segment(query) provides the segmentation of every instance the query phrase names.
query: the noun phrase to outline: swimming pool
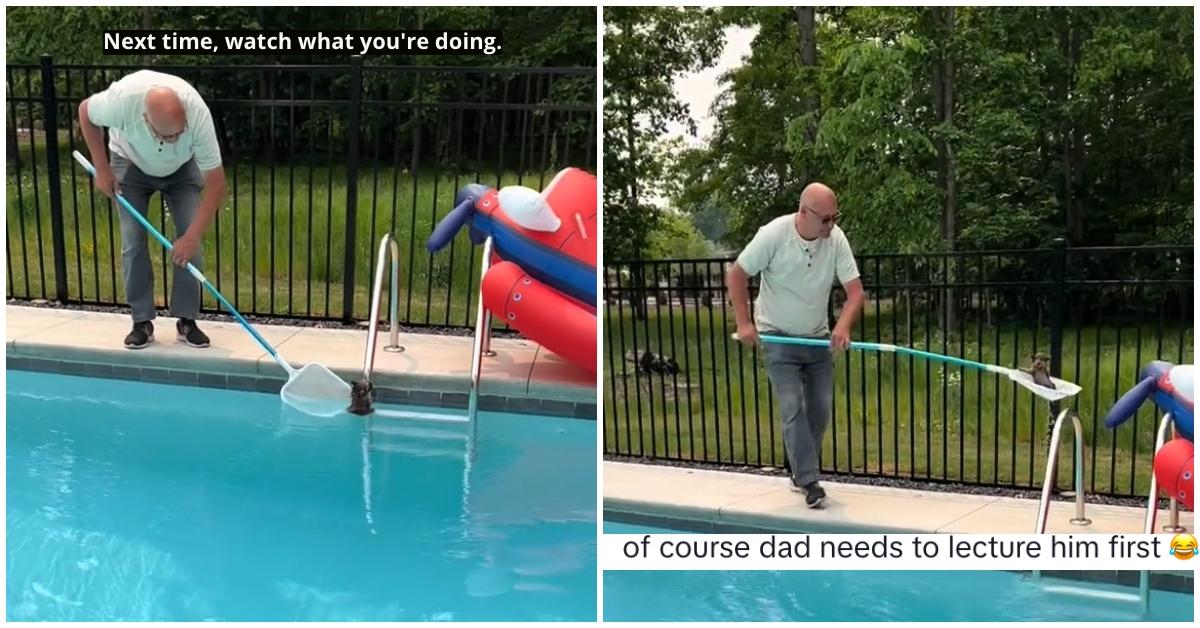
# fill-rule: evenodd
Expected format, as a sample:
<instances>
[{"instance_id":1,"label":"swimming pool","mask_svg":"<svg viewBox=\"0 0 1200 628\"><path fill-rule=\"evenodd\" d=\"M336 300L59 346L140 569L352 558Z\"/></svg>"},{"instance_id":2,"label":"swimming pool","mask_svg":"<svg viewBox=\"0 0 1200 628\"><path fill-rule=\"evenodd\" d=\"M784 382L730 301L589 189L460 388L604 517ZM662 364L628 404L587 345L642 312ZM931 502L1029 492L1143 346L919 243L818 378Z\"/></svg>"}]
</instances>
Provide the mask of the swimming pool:
<instances>
[{"instance_id":1,"label":"swimming pool","mask_svg":"<svg viewBox=\"0 0 1200 628\"><path fill-rule=\"evenodd\" d=\"M595 520L595 423L585 420L481 412L475 460L466 460L466 424L451 421L342 417L318 420L283 410L277 395L11 371L7 374L7 617L11 620L594 620L596 605ZM456 411L428 409L430 417L454 418Z\"/></svg>"},{"instance_id":2,"label":"swimming pool","mask_svg":"<svg viewBox=\"0 0 1200 628\"><path fill-rule=\"evenodd\" d=\"M1045 578L1040 585L1023 575L1009 572L917 571L607 571L604 575L604 621L1090 621L1192 621L1194 596L1170 591L1152 591L1149 617L1143 618L1139 607L1126 601L1049 592L1042 587L1055 584L1076 590L1083 588L1096 593L1137 593L1128 587ZM677 531L605 522L605 532L614 534L673 533Z\"/></svg>"}]
</instances>

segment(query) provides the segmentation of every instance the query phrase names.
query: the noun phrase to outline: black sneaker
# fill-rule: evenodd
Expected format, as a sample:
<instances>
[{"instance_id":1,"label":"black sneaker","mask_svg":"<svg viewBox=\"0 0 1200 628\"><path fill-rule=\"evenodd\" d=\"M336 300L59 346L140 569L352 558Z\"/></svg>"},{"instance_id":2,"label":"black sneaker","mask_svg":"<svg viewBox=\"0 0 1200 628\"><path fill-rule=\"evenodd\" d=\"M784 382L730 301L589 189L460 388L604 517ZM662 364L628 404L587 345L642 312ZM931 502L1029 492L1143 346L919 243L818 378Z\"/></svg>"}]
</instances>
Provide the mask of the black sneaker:
<instances>
[{"instance_id":1,"label":"black sneaker","mask_svg":"<svg viewBox=\"0 0 1200 628\"><path fill-rule=\"evenodd\" d=\"M823 503L826 497L826 493L819 483L815 481L804 486L805 499L806 505L810 508L817 508Z\"/></svg>"},{"instance_id":2,"label":"black sneaker","mask_svg":"<svg viewBox=\"0 0 1200 628\"><path fill-rule=\"evenodd\" d=\"M192 347L199 348L210 347L210 341L207 335L202 332L197 326L195 321L191 319L181 318L177 321L177 337L178 341L183 342Z\"/></svg>"},{"instance_id":3,"label":"black sneaker","mask_svg":"<svg viewBox=\"0 0 1200 628\"><path fill-rule=\"evenodd\" d=\"M152 322L148 321L138 323L134 323L131 332L124 338L124 344L126 348L135 350L144 348L154 341L153 328Z\"/></svg>"}]
</instances>

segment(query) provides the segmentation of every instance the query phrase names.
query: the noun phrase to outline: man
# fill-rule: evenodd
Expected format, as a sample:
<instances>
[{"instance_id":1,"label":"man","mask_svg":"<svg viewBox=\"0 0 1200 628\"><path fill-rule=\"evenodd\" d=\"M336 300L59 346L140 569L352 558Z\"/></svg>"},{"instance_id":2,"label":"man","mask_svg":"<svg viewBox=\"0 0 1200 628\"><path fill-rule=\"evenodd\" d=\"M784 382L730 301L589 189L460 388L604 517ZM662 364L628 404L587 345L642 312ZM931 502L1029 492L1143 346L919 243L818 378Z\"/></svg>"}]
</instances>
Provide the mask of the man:
<instances>
[{"instance_id":1,"label":"man","mask_svg":"<svg viewBox=\"0 0 1200 628\"><path fill-rule=\"evenodd\" d=\"M208 347L209 339L195 324L201 301L200 283L185 269L188 261L201 268L203 235L226 194L226 182L211 114L196 89L178 77L151 71L138 71L111 84L107 89L84 100L79 107L80 125L96 171L95 187L111 199L118 192L145 216L154 191L162 193L175 226L177 239L173 243L172 260L176 265L170 304L170 315L177 317L177 339L193 347ZM145 229L125 209L117 208L121 223L123 272L127 300L132 309L133 327L123 342L128 349L142 349L154 340L152 320L156 317L153 273ZM111 165L103 146L103 127L110 129Z\"/></svg>"},{"instance_id":2,"label":"man","mask_svg":"<svg viewBox=\"0 0 1200 628\"><path fill-rule=\"evenodd\" d=\"M797 337L828 338L832 348L769 344L762 347L769 377L782 413L785 449L790 463L792 488L805 494L806 503L811 509L822 505L826 495L818 480L818 455L831 414L833 391L833 353L849 348L851 330L865 298L854 255L844 232L835 224L840 217L836 195L828 186L813 182L802 191L798 212L777 218L761 228L728 272L727 283L736 314L739 340L750 346L758 342L758 332ZM829 330L827 311L832 284L835 276L845 289L848 297L831 335ZM762 274L754 321L750 316L747 285L749 276Z\"/></svg>"}]
</instances>

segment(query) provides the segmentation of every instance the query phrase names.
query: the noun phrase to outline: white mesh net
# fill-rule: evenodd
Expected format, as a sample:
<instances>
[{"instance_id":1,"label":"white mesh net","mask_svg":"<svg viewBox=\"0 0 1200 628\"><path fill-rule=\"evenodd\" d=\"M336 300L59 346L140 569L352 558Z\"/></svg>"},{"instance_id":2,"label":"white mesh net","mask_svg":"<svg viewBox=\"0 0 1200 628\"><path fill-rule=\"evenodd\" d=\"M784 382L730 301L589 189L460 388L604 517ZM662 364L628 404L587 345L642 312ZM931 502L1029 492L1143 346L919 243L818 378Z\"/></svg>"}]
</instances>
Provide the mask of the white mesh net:
<instances>
[{"instance_id":1,"label":"white mesh net","mask_svg":"<svg viewBox=\"0 0 1200 628\"><path fill-rule=\"evenodd\" d=\"M300 369L281 389L280 394L284 402L308 414L319 416L334 416L344 413L349 405L351 386L323 365L311 362Z\"/></svg>"},{"instance_id":2,"label":"white mesh net","mask_svg":"<svg viewBox=\"0 0 1200 628\"><path fill-rule=\"evenodd\" d=\"M1077 395L1082 389L1076 384L1055 378L1050 378L1056 388L1052 389L1036 384L1031 375L1016 369L1010 369L1009 374L1010 378L1040 397L1052 401L1056 401Z\"/></svg>"}]
</instances>

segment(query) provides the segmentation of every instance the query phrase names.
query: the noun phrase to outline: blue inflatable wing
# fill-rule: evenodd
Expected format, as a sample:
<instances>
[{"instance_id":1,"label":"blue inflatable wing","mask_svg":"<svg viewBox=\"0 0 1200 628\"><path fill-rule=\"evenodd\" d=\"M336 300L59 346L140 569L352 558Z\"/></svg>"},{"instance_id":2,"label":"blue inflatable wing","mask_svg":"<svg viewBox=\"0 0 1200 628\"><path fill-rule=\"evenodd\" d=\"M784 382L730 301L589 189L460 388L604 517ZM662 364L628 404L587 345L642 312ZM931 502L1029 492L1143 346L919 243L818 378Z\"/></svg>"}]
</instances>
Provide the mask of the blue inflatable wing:
<instances>
[{"instance_id":1,"label":"blue inflatable wing","mask_svg":"<svg viewBox=\"0 0 1200 628\"><path fill-rule=\"evenodd\" d=\"M596 304L595 268L534 240L510 225L475 210L479 200L489 193L490 188L479 184L471 184L463 188L455 198L456 205L435 227L427 240L427 251L436 252L447 246L464 226L468 229L470 240L477 245L482 244L488 236L493 236L497 254L503 259L514 262L536 279L592 308Z\"/></svg>"},{"instance_id":2,"label":"blue inflatable wing","mask_svg":"<svg viewBox=\"0 0 1200 628\"><path fill-rule=\"evenodd\" d=\"M437 224L427 240L427 250L432 253L441 250L451 242L464 225L468 225L475 212L475 203L488 192L489 188L479 184L471 184L464 187L457 195L455 201L455 207ZM476 239L474 228L471 233L472 241L479 245L485 238Z\"/></svg>"},{"instance_id":3,"label":"blue inflatable wing","mask_svg":"<svg viewBox=\"0 0 1200 628\"><path fill-rule=\"evenodd\" d=\"M1105 426L1111 429L1118 426L1134 416L1142 404L1157 391L1157 378L1153 376L1144 376L1142 380L1119 399L1110 410L1105 419Z\"/></svg>"}]
</instances>

